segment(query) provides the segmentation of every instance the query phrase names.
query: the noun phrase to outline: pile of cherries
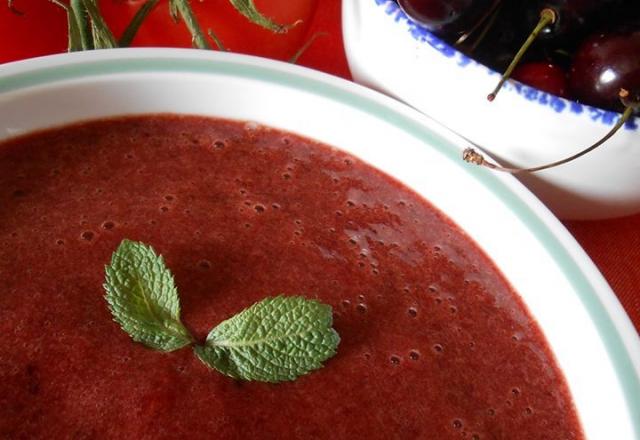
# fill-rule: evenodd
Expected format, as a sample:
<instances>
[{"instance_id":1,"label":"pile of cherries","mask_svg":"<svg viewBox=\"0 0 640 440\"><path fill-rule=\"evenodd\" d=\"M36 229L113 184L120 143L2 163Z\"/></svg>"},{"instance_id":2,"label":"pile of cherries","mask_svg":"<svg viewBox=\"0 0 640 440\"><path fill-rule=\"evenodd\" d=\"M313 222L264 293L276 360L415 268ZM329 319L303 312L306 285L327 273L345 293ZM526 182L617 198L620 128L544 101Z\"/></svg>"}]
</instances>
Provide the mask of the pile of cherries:
<instances>
[{"instance_id":1,"label":"pile of cherries","mask_svg":"<svg viewBox=\"0 0 640 440\"><path fill-rule=\"evenodd\" d=\"M586 104L621 112L630 106L622 102L637 102L640 98L640 0L397 0L402 9L412 18L461 51L480 62L508 76L547 92ZM490 101L495 97L500 85L489 96ZM625 96L621 99L621 89Z\"/></svg>"}]
</instances>

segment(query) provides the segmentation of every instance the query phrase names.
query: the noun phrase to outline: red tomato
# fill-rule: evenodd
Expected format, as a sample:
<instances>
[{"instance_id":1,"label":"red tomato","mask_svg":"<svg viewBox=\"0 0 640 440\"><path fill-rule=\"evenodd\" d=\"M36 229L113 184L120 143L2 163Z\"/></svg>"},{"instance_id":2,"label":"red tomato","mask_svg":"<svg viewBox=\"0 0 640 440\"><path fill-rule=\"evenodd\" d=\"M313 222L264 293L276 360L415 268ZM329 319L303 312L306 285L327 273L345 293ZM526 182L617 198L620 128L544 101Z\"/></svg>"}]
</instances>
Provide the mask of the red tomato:
<instances>
[{"instance_id":1,"label":"red tomato","mask_svg":"<svg viewBox=\"0 0 640 440\"><path fill-rule=\"evenodd\" d=\"M279 24L289 24L299 20L303 22L283 33L277 34L252 23L236 11L228 0L191 0L192 8L204 32L211 29L229 51L263 56L279 59L288 59L303 45L307 29L316 7L317 0L255 0L256 8ZM161 0L143 24L132 44L136 46L192 47L191 37L183 22L174 23L169 14L168 0ZM132 17L145 0L102 0L100 6L104 17L116 36L120 36ZM215 43L210 39L211 46L215 48Z\"/></svg>"},{"instance_id":2,"label":"red tomato","mask_svg":"<svg viewBox=\"0 0 640 440\"><path fill-rule=\"evenodd\" d=\"M258 10L278 23L287 24L302 20L299 24L285 33L277 34L253 24L235 10L228 0L192 0L191 5L204 32L210 29L215 33L229 51L252 54L279 59L289 59L304 43L307 29L316 8L317 0L254 0ZM6 5L6 0L0 0L0 63L43 55L64 52L67 47L67 30L66 13L59 7L46 0L14 0L14 8L20 11L22 15L14 14ZM131 46L192 47L190 34L183 22L174 23L169 14L168 0L161 0L144 22ZM100 9L107 23L116 37L120 36L144 0L99 0ZM216 47L214 42L210 41L212 47Z\"/></svg>"},{"instance_id":3,"label":"red tomato","mask_svg":"<svg viewBox=\"0 0 640 440\"><path fill-rule=\"evenodd\" d=\"M16 10L20 11L21 15L14 13L8 8L6 0L0 0L0 63L28 58L55 53L64 52L68 43L66 14L64 10L48 1L42 0L14 0L13 5Z\"/></svg>"}]
</instances>

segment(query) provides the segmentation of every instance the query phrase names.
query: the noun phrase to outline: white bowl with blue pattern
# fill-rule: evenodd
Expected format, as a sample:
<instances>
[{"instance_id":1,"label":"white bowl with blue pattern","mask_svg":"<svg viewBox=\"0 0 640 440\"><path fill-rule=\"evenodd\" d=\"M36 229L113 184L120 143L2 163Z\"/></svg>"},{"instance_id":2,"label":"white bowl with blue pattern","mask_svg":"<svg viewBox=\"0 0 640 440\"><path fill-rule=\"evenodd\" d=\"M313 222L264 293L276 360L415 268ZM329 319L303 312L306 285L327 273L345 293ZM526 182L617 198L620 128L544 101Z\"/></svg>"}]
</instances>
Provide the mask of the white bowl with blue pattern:
<instances>
[{"instance_id":1,"label":"white bowl with blue pattern","mask_svg":"<svg viewBox=\"0 0 640 440\"><path fill-rule=\"evenodd\" d=\"M403 100L473 143L501 163L524 167L542 165L572 155L597 141L613 127L620 114L564 99L514 81L509 81L493 103L485 98L499 80L499 74L456 50L409 19L392 0L357 0L343 2L343 30L346 53L354 80ZM640 144L640 119L634 118L602 146L582 157L562 166L531 174L518 174L519 178L559 217L567 219L592 219L614 217L640 212Z\"/></svg>"}]
</instances>

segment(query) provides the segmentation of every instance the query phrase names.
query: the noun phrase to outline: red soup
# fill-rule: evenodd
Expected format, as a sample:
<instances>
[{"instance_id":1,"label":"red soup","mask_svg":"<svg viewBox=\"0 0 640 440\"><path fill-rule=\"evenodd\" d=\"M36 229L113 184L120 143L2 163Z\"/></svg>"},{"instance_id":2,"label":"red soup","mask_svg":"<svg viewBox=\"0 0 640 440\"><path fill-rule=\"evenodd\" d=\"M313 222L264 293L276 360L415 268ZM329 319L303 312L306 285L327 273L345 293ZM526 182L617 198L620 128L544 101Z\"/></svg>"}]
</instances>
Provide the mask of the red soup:
<instances>
[{"instance_id":1,"label":"red soup","mask_svg":"<svg viewBox=\"0 0 640 440\"><path fill-rule=\"evenodd\" d=\"M442 213L398 182L349 155L313 141L284 132L243 123L195 117L143 116L93 122L38 133L0 144L0 438L95 439L173 439L178 438L307 439L575 439L584 438L565 382L537 325L517 295L482 251ZM337 355L326 362L325 367L291 382L276 384L236 381L208 368L187 348L163 355L131 340L112 319L103 295L104 268L123 237L148 243L164 256L180 292L183 322L199 340L216 324L267 296L301 294L331 304L341 341Z\"/></svg>"}]
</instances>

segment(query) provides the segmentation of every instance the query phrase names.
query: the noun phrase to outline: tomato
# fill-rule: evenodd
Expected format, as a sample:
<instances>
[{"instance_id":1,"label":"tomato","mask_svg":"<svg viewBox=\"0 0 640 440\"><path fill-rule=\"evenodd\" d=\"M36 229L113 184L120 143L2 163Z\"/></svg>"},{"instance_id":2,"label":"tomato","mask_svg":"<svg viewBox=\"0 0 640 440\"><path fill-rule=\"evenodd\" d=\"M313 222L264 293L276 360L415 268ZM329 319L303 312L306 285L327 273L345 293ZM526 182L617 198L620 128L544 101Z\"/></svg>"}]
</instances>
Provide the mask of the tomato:
<instances>
[{"instance_id":1,"label":"tomato","mask_svg":"<svg viewBox=\"0 0 640 440\"><path fill-rule=\"evenodd\" d=\"M0 0L0 63L55 53L64 52L67 47L67 23L65 11L51 2L42 0L14 0L13 5L16 10L20 11L21 15L13 12L7 7L7 0Z\"/></svg>"},{"instance_id":2,"label":"tomato","mask_svg":"<svg viewBox=\"0 0 640 440\"><path fill-rule=\"evenodd\" d=\"M266 16L281 24L288 24L303 20L285 33L278 34L260 27L239 14L228 0L191 0L191 6L204 32L213 31L229 51L263 56L278 59L289 59L304 43L308 27L317 5L317 0L255 0L256 7ZM0 1L0 27L0 63L47 54L65 52L67 45L67 34L66 13L59 7L45 0L14 0L14 7L24 15L16 15L3 5L7 0ZM160 47L192 47L190 34L183 22L175 23L169 15L168 0L160 0L140 28L131 46ZM99 0L99 7L106 22L116 37L120 36L144 0ZM215 48L215 43L210 39L211 46Z\"/></svg>"}]
</instances>

